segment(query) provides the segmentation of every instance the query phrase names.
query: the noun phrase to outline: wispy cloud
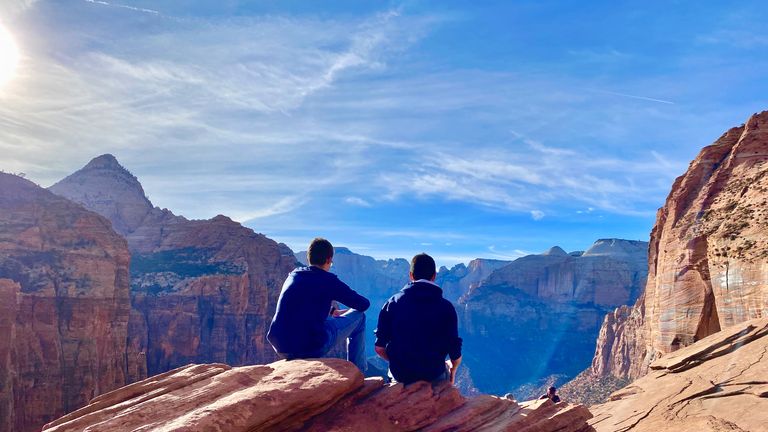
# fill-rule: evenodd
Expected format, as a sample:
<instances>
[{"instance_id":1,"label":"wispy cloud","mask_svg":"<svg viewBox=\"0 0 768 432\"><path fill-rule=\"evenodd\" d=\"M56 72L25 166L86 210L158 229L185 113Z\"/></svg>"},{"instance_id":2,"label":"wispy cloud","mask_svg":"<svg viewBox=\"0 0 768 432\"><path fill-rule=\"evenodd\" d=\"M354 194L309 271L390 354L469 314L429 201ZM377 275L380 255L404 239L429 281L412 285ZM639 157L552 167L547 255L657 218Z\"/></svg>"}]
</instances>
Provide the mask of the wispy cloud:
<instances>
[{"instance_id":1,"label":"wispy cloud","mask_svg":"<svg viewBox=\"0 0 768 432\"><path fill-rule=\"evenodd\" d=\"M161 13L153 9L140 8L121 4L112 2L108 2L100 0L83 0L86 2L94 4L119 8L150 14L158 15Z\"/></svg>"},{"instance_id":2,"label":"wispy cloud","mask_svg":"<svg viewBox=\"0 0 768 432\"><path fill-rule=\"evenodd\" d=\"M587 89L588 91L607 94L622 97L640 100L660 103L674 105L674 102L666 100L651 97L635 95L604 90L592 89Z\"/></svg>"},{"instance_id":3,"label":"wispy cloud","mask_svg":"<svg viewBox=\"0 0 768 432\"><path fill-rule=\"evenodd\" d=\"M372 204L366 200L358 197L347 197L344 201L348 204L349 204L357 206L369 208L372 207Z\"/></svg>"}]
</instances>

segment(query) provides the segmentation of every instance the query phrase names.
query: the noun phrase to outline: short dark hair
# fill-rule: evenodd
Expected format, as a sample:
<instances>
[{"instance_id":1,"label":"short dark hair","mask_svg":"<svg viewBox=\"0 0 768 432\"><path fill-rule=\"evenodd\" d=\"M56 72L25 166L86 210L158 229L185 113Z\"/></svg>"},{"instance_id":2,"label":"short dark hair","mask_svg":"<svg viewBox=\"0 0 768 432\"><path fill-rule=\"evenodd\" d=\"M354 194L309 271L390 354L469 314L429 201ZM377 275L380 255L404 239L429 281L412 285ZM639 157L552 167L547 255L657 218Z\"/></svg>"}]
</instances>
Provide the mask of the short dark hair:
<instances>
[{"instance_id":1,"label":"short dark hair","mask_svg":"<svg viewBox=\"0 0 768 432\"><path fill-rule=\"evenodd\" d=\"M549 387L548 391L550 392L554 392L558 389L554 386L550 386L552 387Z\"/></svg>"},{"instance_id":2,"label":"short dark hair","mask_svg":"<svg viewBox=\"0 0 768 432\"><path fill-rule=\"evenodd\" d=\"M436 265L433 258L425 253L421 253L416 255L412 258L410 270L415 280L425 279L428 280L435 276L436 272Z\"/></svg>"},{"instance_id":3,"label":"short dark hair","mask_svg":"<svg viewBox=\"0 0 768 432\"><path fill-rule=\"evenodd\" d=\"M308 248L307 253L307 258L310 265L317 265L321 266L325 264L329 258L332 258L334 254L334 250L332 245L328 240L318 237L313 239Z\"/></svg>"}]
</instances>

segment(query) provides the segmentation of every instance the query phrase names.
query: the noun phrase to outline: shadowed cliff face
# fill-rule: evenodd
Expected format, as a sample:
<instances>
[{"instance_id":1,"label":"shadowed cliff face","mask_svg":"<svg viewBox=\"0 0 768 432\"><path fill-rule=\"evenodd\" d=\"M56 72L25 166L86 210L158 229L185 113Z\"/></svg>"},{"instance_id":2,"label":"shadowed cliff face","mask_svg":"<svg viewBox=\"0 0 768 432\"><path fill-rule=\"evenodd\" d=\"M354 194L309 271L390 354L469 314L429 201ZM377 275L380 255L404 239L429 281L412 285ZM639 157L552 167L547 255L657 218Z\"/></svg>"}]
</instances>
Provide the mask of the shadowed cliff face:
<instances>
[{"instance_id":1,"label":"shadowed cliff face","mask_svg":"<svg viewBox=\"0 0 768 432\"><path fill-rule=\"evenodd\" d=\"M150 375L189 363L220 362L237 365L269 362L277 358L265 338L283 281L295 264L292 251L222 215L209 220L189 220L151 205L137 179L126 170L109 154L95 159L83 168L53 186L51 190L109 218L126 238L132 254L131 275L131 292L130 343L136 349L146 353L147 365Z\"/></svg>"},{"instance_id":2,"label":"shadowed cliff face","mask_svg":"<svg viewBox=\"0 0 768 432\"><path fill-rule=\"evenodd\" d=\"M598 241L583 254L567 254L559 248L554 248L544 254L523 257L495 271L485 280L461 299L459 312L462 317L466 365L470 369L475 386L482 392L502 394L512 392L518 397L530 397L535 385L524 389L519 386L550 380L562 381L571 378L588 366L594 352L594 345L604 314L618 305L635 300L645 282L647 242L607 239Z\"/></svg>"},{"instance_id":3,"label":"shadowed cliff face","mask_svg":"<svg viewBox=\"0 0 768 432\"><path fill-rule=\"evenodd\" d=\"M0 173L0 431L37 431L45 422L84 405L93 397L147 376L140 353L127 345L130 304L129 293L129 252L125 240L114 232L106 219L18 177Z\"/></svg>"},{"instance_id":4,"label":"shadowed cliff face","mask_svg":"<svg viewBox=\"0 0 768 432\"><path fill-rule=\"evenodd\" d=\"M676 180L664 205L657 214L657 221L651 235L648 282L643 297L630 309L618 310L607 317L602 329L590 373L595 376L613 376L623 378L636 378L647 373L649 363L662 354L669 353L735 324L768 315L768 111L750 117L746 124L728 131L713 144L704 148L690 165L687 172Z\"/></svg>"}]
</instances>

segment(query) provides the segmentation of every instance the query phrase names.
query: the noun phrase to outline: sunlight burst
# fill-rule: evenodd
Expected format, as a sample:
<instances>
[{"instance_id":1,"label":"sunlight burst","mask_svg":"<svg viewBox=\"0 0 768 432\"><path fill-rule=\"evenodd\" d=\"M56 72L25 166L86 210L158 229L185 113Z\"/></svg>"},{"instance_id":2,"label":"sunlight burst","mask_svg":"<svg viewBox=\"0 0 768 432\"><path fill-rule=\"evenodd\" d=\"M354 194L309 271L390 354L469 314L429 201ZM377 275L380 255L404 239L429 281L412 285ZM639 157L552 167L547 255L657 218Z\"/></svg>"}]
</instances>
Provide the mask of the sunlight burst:
<instances>
[{"instance_id":1,"label":"sunlight burst","mask_svg":"<svg viewBox=\"0 0 768 432\"><path fill-rule=\"evenodd\" d=\"M0 24L0 87L12 78L16 69L19 59L19 52L15 42L11 34Z\"/></svg>"}]
</instances>

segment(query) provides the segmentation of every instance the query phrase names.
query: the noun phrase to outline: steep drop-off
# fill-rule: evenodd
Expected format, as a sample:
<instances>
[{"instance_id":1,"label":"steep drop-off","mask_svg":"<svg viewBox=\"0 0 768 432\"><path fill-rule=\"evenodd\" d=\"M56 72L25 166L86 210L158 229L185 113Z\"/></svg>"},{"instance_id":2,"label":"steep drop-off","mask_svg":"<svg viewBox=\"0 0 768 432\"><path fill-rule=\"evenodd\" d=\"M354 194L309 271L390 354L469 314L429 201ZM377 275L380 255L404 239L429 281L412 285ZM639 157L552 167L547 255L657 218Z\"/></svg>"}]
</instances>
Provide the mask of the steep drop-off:
<instances>
[{"instance_id":1,"label":"steep drop-off","mask_svg":"<svg viewBox=\"0 0 768 432\"><path fill-rule=\"evenodd\" d=\"M145 352L149 374L155 374L189 363L220 362L235 365L262 363L275 360L276 356L264 337L274 311L282 282L296 264L291 250L222 215L209 220L189 220L152 206L138 180L110 155L103 155L93 160L83 168L50 188L53 192L80 203L110 219L127 240L132 254L130 277L132 307L129 332L132 346L137 350Z\"/></svg>"},{"instance_id":2,"label":"steep drop-off","mask_svg":"<svg viewBox=\"0 0 768 432\"><path fill-rule=\"evenodd\" d=\"M45 423L85 404L93 397L147 376L144 361L139 352L127 344L130 306L129 289L129 252L125 240L113 231L108 220L19 177L0 173L0 431L36 431Z\"/></svg>"},{"instance_id":3,"label":"steep drop-off","mask_svg":"<svg viewBox=\"0 0 768 432\"><path fill-rule=\"evenodd\" d=\"M672 352L728 327L751 319L768 316L768 162L768 111L751 116L746 124L729 130L713 144L704 148L691 163L686 173L675 181L665 204L658 212L656 224L651 235L648 282L644 294L632 308L622 308L607 316L601 331L591 369L587 373L597 379L607 376L634 379L646 374L650 363L661 355Z\"/></svg>"},{"instance_id":4,"label":"steep drop-off","mask_svg":"<svg viewBox=\"0 0 768 432\"><path fill-rule=\"evenodd\" d=\"M587 252L570 254L554 247L544 254L523 257L497 270L461 299L459 312L462 317L465 348L465 362L471 373L474 384L482 392L500 394L511 392L517 397L532 397L539 391L536 384L544 385L554 381L560 382L571 378L588 366L594 352L594 342L605 314L617 306L635 300L645 283L647 242L605 239L597 241Z\"/></svg>"}]
</instances>

